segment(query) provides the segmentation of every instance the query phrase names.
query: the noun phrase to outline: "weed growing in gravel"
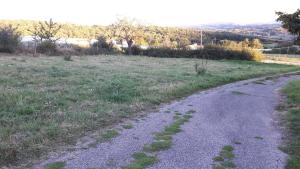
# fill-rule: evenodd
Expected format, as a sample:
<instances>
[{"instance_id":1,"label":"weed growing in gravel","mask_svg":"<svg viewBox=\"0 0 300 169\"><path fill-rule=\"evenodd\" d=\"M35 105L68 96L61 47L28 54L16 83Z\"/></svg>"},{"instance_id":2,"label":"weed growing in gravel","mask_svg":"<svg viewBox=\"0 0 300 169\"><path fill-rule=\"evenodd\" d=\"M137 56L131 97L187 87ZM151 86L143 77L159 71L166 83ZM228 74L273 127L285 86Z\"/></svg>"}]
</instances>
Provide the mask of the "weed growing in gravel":
<instances>
[{"instance_id":1,"label":"weed growing in gravel","mask_svg":"<svg viewBox=\"0 0 300 169\"><path fill-rule=\"evenodd\" d=\"M242 144L241 142L237 141L236 141L233 143L239 145Z\"/></svg>"},{"instance_id":2,"label":"weed growing in gravel","mask_svg":"<svg viewBox=\"0 0 300 169\"><path fill-rule=\"evenodd\" d=\"M179 115L175 115L173 118L176 120L180 118L180 116Z\"/></svg>"},{"instance_id":3,"label":"weed growing in gravel","mask_svg":"<svg viewBox=\"0 0 300 169\"><path fill-rule=\"evenodd\" d=\"M147 167L152 165L158 161L156 157L154 156L150 156L144 153L140 152L138 153L133 154L133 158L135 159L132 163L125 167L124 169L143 169Z\"/></svg>"},{"instance_id":4,"label":"weed growing in gravel","mask_svg":"<svg viewBox=\"0 0 300 169\"><path fill-rule=\"evenodd\" d=\"M235 157L233 153L234 148L230 145L225 145L227 146L224 146L219 154L219 156L214 157L213 160L215 163L213 165L213 169L223 169L230 168L234 168L237 166L233 163L232 159Z\"/></svg>"},{"instance_id":5,"label":"weed growing in gravel","mask_svg":"<svg viewBox=\"0 0 300 169\"><path fill-rule=\"evenodd\" d=\"M187 114L192 114L196 112L195 110L190 110L185 113Z\"/></svg>"},{"instance_id":6,"label":"weed growing in gravel","mask_svg":"<svg viewBox=\"0 0 300 169\"><path fill-rule=\"evenodd\" d=\"M231 152L235 149L231 146L229 145L225 145L227 146L224 146L222 150L230 152Z\"/></svg>"},{"instance_id":7,"label":"weed growing in gravel","mask_svg":"<svg viewBox=\"0 0 300 169\"><path fill-rule=\"evenodd\" d=\"M221 161L221 166L225 167L226 168L234 168L237 166L231 161L223 161L222 163Z\"/></svg>"},{"instance_id":8,"label":"weed growing in gravel","mask_svg":"<svg viewBox=\"0 0 300 169\"><path fill-rule=\"evenodd\" d=\"M161 140L155 141L149 145L145 145L143 150L147 152L153 152L165 150L170 148L172 144L171 140L167 140L169 139L165 140Z\"/></svg>"},{"instance_id":9,"label":"weed growing in gravel","mask_svg":"<svg viewBox=\"0 0 300 169\"><path fill-rule=\"evenodd\" d=\"M183 125L186 121L187 123L191 117L192 119L192 114L186 114L182 116L179 115L179 112L176 116L177 118L173 123L166 127L165 127L164 131L160 132L154 134L154 142L150 144L146 144L143 149L144 152L143 152L137 153L133 155L134 159L135 159L132 163L125 167L123 168L128 169L142 169L146 168L146 167L154 164L157 160L154 156L148 156L144 153L145 152L152 153L168 149L172 146L172 136L177 133L181 131L181 125Z\"/></svg>"},{"instance_id":10,"label":"weed growing in gravel","mask_svg":"<svg viewBox=\"0 0 300 169\"><path fill-rule=\"evenodd\" d=\"M216 169L226 169L226 168L220 165L213 165L213 167L211 168Z\"/></svg>"},{"instance_id":11,"label":"weed growing in gravel","mask_svg":"<svg viewBox=\"0 0 300 169\"><path fill-rule=\"evenodd\" d=\"M119 135L118 131L117 131L113 129L109 130L106 131L106 132L101 135L102 136L101 139L106 140L104 141L109 140Z\"/></svg>"},{"instance_id":12,"label":"weed growing in gravel","mask_svg":"<svg viewBox=\"0 0 300 169\"><path fill-rule=\"evenodd\" d=\"M259 140L263 140L263 137L257 136L254 137L254 138Z\"/></svg>"},{"instance_id":13,"label":"weed growing in gravel","mask_svg":"<svg viewBox=\"0 0 300 169\"><path fill-rule=\"evenodd\" d=\"M131 124L125 124L121 126L125 129L129 129L133 128L133 125Z\"/></svg>"},{"instance_id":14,"label":"weed growing in gravel","mask_svg":"<svg viewBox=\"0 0 300 169\"><path fill-rule=\"evenodd\" d=\"M63 169L65 165L65 162L61 161L57 162L55 162L53 163L47 164L45 168L48 169Z\"/></svg>"},{"instance_id":15,"label":"weed growing in gravel","mask_svg":"<svg viewBox=\"0 0 300 169\"><path fill-rule=\"evenodd\" d=\"M220 156L217 156L213 158L213 161L224 161L224 158Z\"/></svg>"},{"instance_id":16,"label":"weed growing in gravel","mask_svg":"<svg viewBox=\"0 0 300 169\"><path fill-rule=\"evenodd\" d=\"M176 112L175 115L183 115L179 112Z\"/></svg>"},{"instance_id":17,"label":"weed growing in gravel","mask_svg":"<svg viewBox=\"0 0 300 169\"><path fill-rule=\"evenodd\" d=\"M248 94L243 92L237 91L232 91L232 94L239 95L248 95Z\"/></svg>"}]
</instances>

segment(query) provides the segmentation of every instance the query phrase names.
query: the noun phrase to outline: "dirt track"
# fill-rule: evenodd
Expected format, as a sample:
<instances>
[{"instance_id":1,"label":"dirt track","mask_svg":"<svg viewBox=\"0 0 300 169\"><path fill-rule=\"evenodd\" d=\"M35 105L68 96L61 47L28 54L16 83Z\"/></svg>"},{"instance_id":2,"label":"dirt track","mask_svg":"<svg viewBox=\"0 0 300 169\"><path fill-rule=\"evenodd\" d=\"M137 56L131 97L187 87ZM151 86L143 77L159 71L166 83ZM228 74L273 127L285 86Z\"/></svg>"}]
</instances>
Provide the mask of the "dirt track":
<instances>
[{"instance_id":1,"label":"dirt track","mask_svg":"<svg viewBox=\"0 0 300 169\"><path fill-rule=\"evenodd\" d=\"M195 110L193 117L190 121L182 126L183 131L173 137L173 144L171 148L165 151L161 151L157 155L159 162L150 168L153 169L210 169L213 163L213 158L218 155L224 145L233 145L235 157L233 161L239 169L282 169L284 166L286 155L278 149L282 135L277 124L277 116L275 108L278 103L280 98L279 91L288 81L295 79L300 79L300 75L291 75L278 78L262 79L264 80L255 79L233 83L209 90L200 92L183 99L161 107L159 112L151 113L144 119L137 122L133 122L133 129L123 130L119 136L108 142L84 150L80 150L55 158L50 159L35 166L35 168L40 168L45 164L56 161L66 161L65 168L69 169L112 168L120 168L128 163L132 160L131 155L135 152L141 151L144 145L153 142L153 132L158 132L173 121L174 111L183 112L191 110ZM167 110L172 113L166 113Z\"/></svg>"}]
</instances>

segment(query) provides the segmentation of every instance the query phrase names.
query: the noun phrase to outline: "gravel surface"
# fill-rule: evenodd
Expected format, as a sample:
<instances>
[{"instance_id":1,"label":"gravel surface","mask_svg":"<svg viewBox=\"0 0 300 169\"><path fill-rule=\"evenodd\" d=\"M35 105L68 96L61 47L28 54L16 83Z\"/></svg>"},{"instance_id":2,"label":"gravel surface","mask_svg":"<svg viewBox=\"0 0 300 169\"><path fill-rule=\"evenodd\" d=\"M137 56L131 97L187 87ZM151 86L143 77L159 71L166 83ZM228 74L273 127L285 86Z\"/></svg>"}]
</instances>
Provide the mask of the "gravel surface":
<instances>
[{"instance_id":1,"label":"gravel surface","mask_svg":"<svg viewBox=\"0 0 300 169\"><path fill-rule=\"evenodd\" d=\"M190 110L196 111L190 121L182 126L183 131L177 134L173 138L173 144L171 149L157 153L157 156L160 162L149 168L154 169L210 169L213 163L212 158L218 155L223 146L228 145L233 145L235 157L233 160L238 169L282 169L284 166L286 155L278 149L281 139L281 133L276 120L277 115L275 109L280 100L279 91L288 81L295 79L300 79L300 75L292 75L269 80L259 81L256 79L248 80L230 84L197 93L179 101L173 102L167 105L163 105L159 112L151 113L144 119L137 122L133 122L134 128L122 131L119 136L106 143L102 143L84 150L80 150L65 154L59 157L51 158L38 164L33 168L40 169L45 164L57 161L66 161L66 169L96 169L109 168L118 169L127 164L132 160L131 155L142 150L144 145L153 141L153 132L162 131L164 127L172 122L175 111L183 113ZM169 109L171 113L164 112Z\"/></svg>"}]
</instances>

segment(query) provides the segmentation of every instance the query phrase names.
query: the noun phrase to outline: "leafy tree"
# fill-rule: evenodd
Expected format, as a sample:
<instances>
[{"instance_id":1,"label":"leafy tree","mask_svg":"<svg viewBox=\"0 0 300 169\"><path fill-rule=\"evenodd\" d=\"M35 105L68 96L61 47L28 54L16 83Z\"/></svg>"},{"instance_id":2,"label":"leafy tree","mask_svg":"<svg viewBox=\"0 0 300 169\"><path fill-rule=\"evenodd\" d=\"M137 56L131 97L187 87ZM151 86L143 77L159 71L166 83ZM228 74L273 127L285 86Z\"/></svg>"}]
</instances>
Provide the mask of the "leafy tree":
<instances>
[{"instance_id":1,"label":"leafy tree","mask_svg":"<svg viewBox=\"0 0 300 169\"><path fill-rule=\"evenodd\" d=\"M254 39L250 41L249 47L257 49L262 49L263 48L263 44L261 43L259 39Z\"/></svg>"},{"instance_id":2,"label":"leafy tree","mask_svg":"<svg viewBox=\"0 0 300 169\"><path fill-rule=\"evenodd\" d=\"M0 52L6 52L11 53L15 52L18 47L20 43L20 33L16 30L18 29L11 26L13 25L8 25L10 26L7 26L0 28Z\"/></svg>"},{"instance_id":3,"label":"leafy tree","mask_svg":"<svg viewBox=\"0 0 300 169\"><path fill-rule=\"evenodd\" d=\"M52 21L54 20L50 19L49 22L45 21L43 22L39 22L39 24L35 26L33 31L32 32L33 36L42 42L44 40L55 43L59 38L56 37L57 33L58 33L62 26Z\"/></svg>"},{"instance_id":4,"label":"leafy tree","mask_svg":"<svg viewBox=\"0 0 300 169\"><path fill-rule=\"evenodd\" d=\"M250 43L249 39L247 38L242 41L240 43L243 48L245 48L249 47Z\"/></svg>"},{"instance_id":5,"label":"leafy tree","mask_svg":"<svg viewBox=\"0 0 300 169\"><path fill-rule=\"evenodd\" d=\"M131 55L132 55L132 47L134 44L136 39L141 36L141 30L134 20L130 20L126 18L121 18L123 19L118 19L118 20L115 24L111 25L112 33L113 31L113 36L119 38L120 40L124 40L127 42L128 46L128 54Z\"/></svg>"},{"instance_id":6,"label":"leafy tree","mask_svg":"<svg viewBox=\"0 0 300 169\"><path fill-rule=\"evenodd\" d=\"M130 28L139 36L135 36L133 45L148 45L151 47L163 47L178 48L182 48L191 43L200 43L201 39L201 33L199 29L195 28L164 27L151 25L137 25L134 21L126 19L119 19L122 20L127 20L130 24ZM115 24L108 26L95 25L91 26L86 26L66 23L57 25L57 26L61 26L56 35L50 39L59 37L64 38L84 38L89 40L96 39L101 35L102 35L109 41L113 40L112 39L120 41L124 39L114 35L117 32L114 26L118 25L118 21ZM241 35L235 33L223 32L212 32L208 31L203 33L203 43L206 44L212 44L210 43L218 44L220 41L225 39L237 41L242 41L246 38L252 39L253 37ZM40 28L41 23L37 21L15 20L0 20L0 27L11 24L14 27L18 27L17 31L21 33L22 36L32 35L35 29ZM36 40L40 41L41 40L38 35ZM122 34L124 33L118 33L115 35ZM41 24L45 24L44 22Z\"/></svg>"},{"instance_id":7,"label":"leafy tree","mask_svg":"<svg viewBox=\"0 0 300 169\"><path fill-rule=\"evenodd\" d=\"M278 16L277 21L280 21L282 23L282 27L286 29L292 34L297 36L295 43L298 44L300 44L300 9L297 9L297 11L291 14L286 13L282 12L276 12L276 13Z\"/></svg>"},{"instance_id":8,"label":"leafy tree","mask_svg":"<svg viewBox=\"0 0 300 169\"><path fill-rule=\"evenodd\" d=\"M39 22L37 26L36 24L32 33L34 37L35 43L34 51L33 55L36 55L36 52L45 53L49 55L51 55L55 54L56 50L56 41L60 39L56 37L56 36L62 26L52 21L54 20L50 19L49 22L45 21L43 22ZM36 44L39 43L38 45Z\"/></svg>"}]
</instances>

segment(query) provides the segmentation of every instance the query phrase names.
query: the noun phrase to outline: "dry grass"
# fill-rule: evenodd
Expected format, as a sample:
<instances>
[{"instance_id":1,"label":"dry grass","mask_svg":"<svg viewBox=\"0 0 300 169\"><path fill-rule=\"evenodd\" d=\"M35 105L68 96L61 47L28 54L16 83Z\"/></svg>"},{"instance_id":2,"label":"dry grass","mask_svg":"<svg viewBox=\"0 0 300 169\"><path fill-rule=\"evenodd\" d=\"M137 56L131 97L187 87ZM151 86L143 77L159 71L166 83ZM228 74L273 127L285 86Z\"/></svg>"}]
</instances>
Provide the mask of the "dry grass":
<instances>
[{"instance_id":1,"label":"dry grass","mask_svg":"<svg viewBox=\"0 0 300 169\"><path fill-rule=\"evenodd\" d=\"M15 162L19 159L33 159L48 151L53 149L58 145L73 144L75 139L90 131L94 131L118 123L124 118L132 117L141 111L170 100L190 94L198 90L257 76L299 70L298 67L274 64L267 64L245 61L209 61L206 73L198 77L194 70L194 64L200 60L192 59L158 58L126 56L106 56L72 57L72 61L66 61L61 57L38 57L0 57L0 104L0 164L11 163Z\"/></svg>"},{"instance_id":2,"label":"dry grass","mask_svg":"<svg viewBox=\"0 0 300 169\"><path fill-rule=\"evenodd\" d=\"M278 54L265 54L265 58L263 62L268 63L270 63L285 64L290 65L300 65L300 55L294 55Z\"/></svg>"}]
</instances>

